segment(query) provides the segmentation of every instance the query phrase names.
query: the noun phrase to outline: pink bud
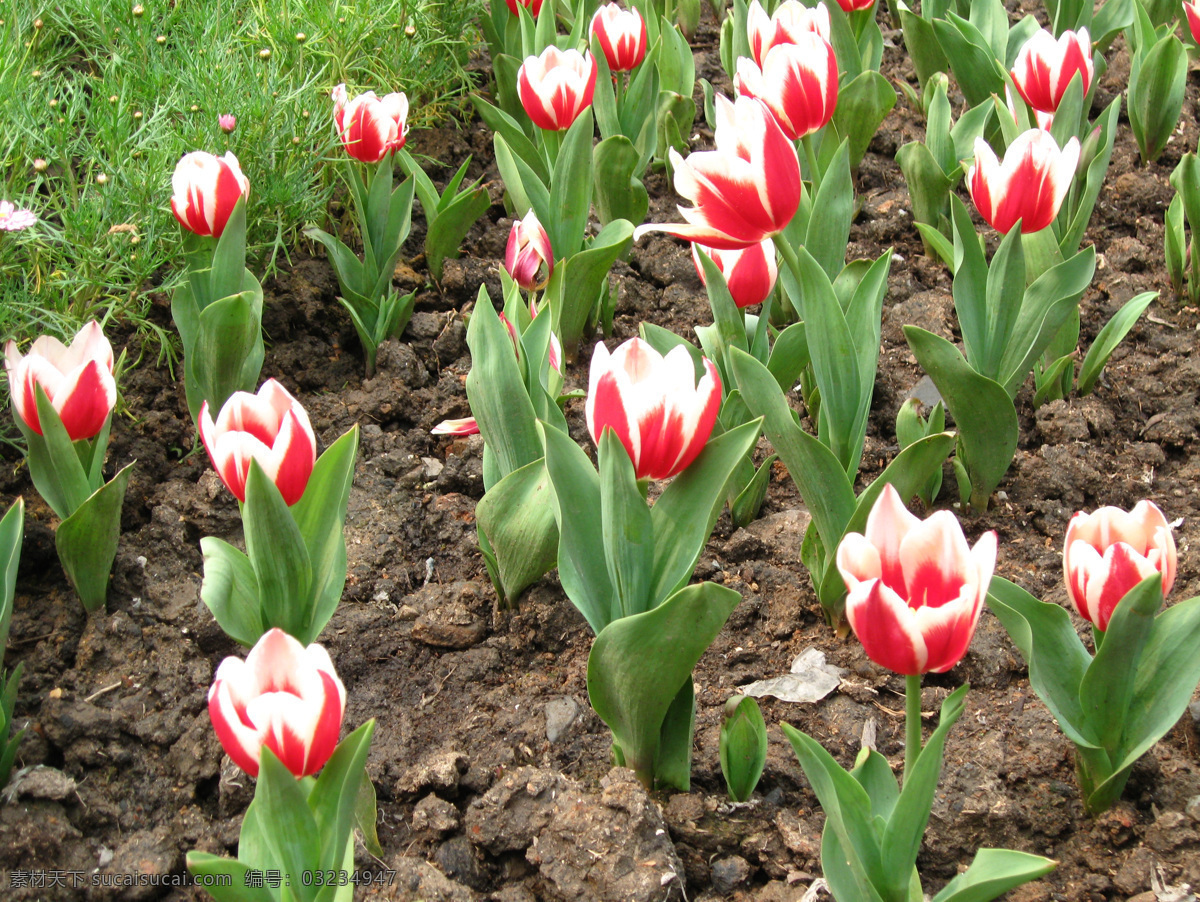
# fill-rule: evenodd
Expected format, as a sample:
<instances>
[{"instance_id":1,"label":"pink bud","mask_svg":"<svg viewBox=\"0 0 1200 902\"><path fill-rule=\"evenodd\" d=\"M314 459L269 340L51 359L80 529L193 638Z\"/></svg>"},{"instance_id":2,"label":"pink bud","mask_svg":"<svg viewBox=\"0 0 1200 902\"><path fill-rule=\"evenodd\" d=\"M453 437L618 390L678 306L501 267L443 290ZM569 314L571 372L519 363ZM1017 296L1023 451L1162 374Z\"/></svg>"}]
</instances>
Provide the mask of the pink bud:
<instances>
[{"instance_id":1,"label":"pink bud","mask_svg":"<svg viewBox=\"0 0 1200 902\"><path fill-rule=\"evenodd\" d=\"M78 332L68 348L52 336L42 336L36 339L26 355L19 354L15 341L8 341L5 350L5 365L15 412L32 432L43 435L37 409L35 387L40 385L48 400L59 415L70 439L74 441L93 438L100 431L115 406L117 393L113 372L114 360L112 348L97 322L91 321Z\"/></svg>"},{"instance_id":2,"label":"pink bud","mask_svg":"<svg viewBox=\"0 0 1200 902\"><path fill-rule=\"evenodd\" d=\"M1103 507L1092 513L1076 512L1068 524L1064 548L1064 569L1069 597L1080 615L1091 622L1102 632L1106 630L1114 609L1127 592L1144 579L1156 573L1162 573L1162 589L1164 598L1173 586L1176 572L1176 548L1170 527L1160 509L1149 500L1141 500L1130 513L1115 507Z\"/></svg>"},{"instance_id":3,"label":"pink bud","mask_svg":"<svg viewBox=\"0 0 1200 902\"><path fill-rule=\"evenodd\" d=\"M38 217L31 210L18 208L13 203L6 201L0 201L0 231L21 231L31 227L38 221Z\"/></svg>"},{"instance_id":4,"label":"pink bud","mask_svg":"<svg viewBox=\"0 0 1200 902\"><path fill-rule=\"evenodd\" d=\"M227 134L231 133L235 130L237 122L236 117L231 114L223 114L218 117L218 126L221 131Z\"/></svg>"},{"instance_id":5,"label":"pink bud","mask_svg":"<svg viewBox=\"0 0 1200 902\"><path fill-rule=\"evenodd\" d=\"M610 354L602 342L596 345L591 364L586 411L587 427L597 445L605 429L613 429L630 457L638 479L666 479L682 471L700 454L712 431L721 402L722 386L715 364L704 358L705 374L696 384L693 361L685 349L677 346L664 357L640 338L631 338Z\"/></svg>"},{"instance_id":6,"label":"pink bud","mask_svg":"<svg viewBox=\"0 0 1200 902\"><path fill-rule=\"evenodd\" d=\"M526 57L518 73L518 91L523 108L535 125L549 131L565 130L571 126L578 117L592 102L597 72L597 68L590 54L582 54L575 50L561 51L551 44L538 56Z\"/></svg>"},{"instance_id":7,"label":"pink bud","mask_svg":"<svg viewBox=\"0 0 1200 902\"><path fill-rule=\"evenodd\" d=\"M553 271L553 253L548 235L532 208L523 219L514 221L507 243L505 257L505 269L517 284L525 290L540 290L548 281ZM545 276L539 279L540 270L545 266Z\"/></svg>"},{"instance_id":8,"label":"pink bud","mask_svg":"<svg viewBox=\"0 0 1200 902\"><path fill-rule=\"evenodd\" d=\"M438 435L470 436L480 432L476 419L472 417L458 419L447 419L438 424L431 430L431 434Z\"/></svg>"},{"instance_id":9,"label":"pink bud","mask_svg":"<svg viewBox=\"0 0 1200 902\"><path fill-rule=\"evenodd\" d=\"M268 379L255 394L237 391L226 400L215 423L205 401L199 416L199 432L215 469L224 483L239 501L245 502L246 483L251 460L255 460L280 491L285 503L293 506L303 495L316 460L316 439L306 411L286 389L274 379Z\"/></svg>"},{"instance_id":10,"label":"pink bud","mask_svg":"<svg viewBox=\"0 0 1200 902\"><path fill-rule=\"evenodd\" d=\"M262 747L268 747L297 778L314 774L324 765L336 748L345 707L346 691L325 648L317 644L306 646L276 627L263 634L245 660L229 656L220 664L208 695L208 709L216 734L228 756L249 776L258 776Z\"/></svg>"},{"instance_id":11,"label":"pink bud","mask_svg":"<svg viewBox=\"0 0 1200 902\"><path fill-rule=\"evenodd\" d=\"M241 170L237 158L230 152L219 158L207 152L195 151L181 158L173 174L171 206L175 217L184 228L198 235L220 237L238 200L248 194L249 184Z\"/></svg>"},{"instance_id":12,"label":"pink bud","mask_svg":"<svg viewBox=\"0 0 1200 902\"><path fill-rule=\"evenodd\" d=\"M912 675L949 670L963 657L972 639L995 566L998 540L994 531L984 533L973 548L969 548L958 520L948 511L938 511L923 521L908 512L896 490L889 484L884 487L867 519L865 534L847 533L837 548L836 564L847 586L846 617L867 654L875 663L901 674Z\"/></svg>"}]
</instances>

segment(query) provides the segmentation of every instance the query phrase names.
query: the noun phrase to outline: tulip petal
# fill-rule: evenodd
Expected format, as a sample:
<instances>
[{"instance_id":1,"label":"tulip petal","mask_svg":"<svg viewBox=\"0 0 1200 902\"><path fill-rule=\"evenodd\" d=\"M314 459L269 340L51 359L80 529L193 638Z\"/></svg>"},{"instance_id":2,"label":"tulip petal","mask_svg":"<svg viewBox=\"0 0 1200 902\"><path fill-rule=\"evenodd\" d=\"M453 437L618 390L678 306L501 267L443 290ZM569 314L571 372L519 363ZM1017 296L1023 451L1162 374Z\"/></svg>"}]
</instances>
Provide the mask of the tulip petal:
<instances>
[{"instance_id":1,"label":"tulip petal","mask_svg":"<svg viewBox=\"0 0 1200 902\"><path fill-rule=\"evenodd\" d=\"M90 360L65 376L55 392L53 405L72 441L90 438L98 433L116 404L117 396L116 384L111 372L98 361Z\"/></svg>"},{"instance_id":2,"label":"tulip petal","mask_svg":"<svg viewBox=\"0 0 1200 902\"><path fill-rule=\"evenodd\" d=\"M879 580L872 580L858 586L848 595L846 603L846 617L868 656L876 663L899 674L914 675L925 672L927 654L924 641L912 611L903 599Z\"/></svg>"}]
</instances>

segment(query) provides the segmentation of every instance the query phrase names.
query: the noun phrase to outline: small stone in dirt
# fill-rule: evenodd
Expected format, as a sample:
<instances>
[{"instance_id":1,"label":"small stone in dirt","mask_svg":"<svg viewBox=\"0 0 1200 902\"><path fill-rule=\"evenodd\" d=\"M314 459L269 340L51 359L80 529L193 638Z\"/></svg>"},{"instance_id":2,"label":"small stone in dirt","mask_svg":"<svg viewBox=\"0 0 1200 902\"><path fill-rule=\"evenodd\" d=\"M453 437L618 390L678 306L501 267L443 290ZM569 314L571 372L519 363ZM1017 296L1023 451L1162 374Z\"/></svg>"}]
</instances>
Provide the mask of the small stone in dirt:
<instances>
[{"instance_id":1,"label":"small stone in dirt","mask_svg":"<svg viewBox=\"0 0 1200 902\"><path fill-rule=\"evenodd\" d=\"M117 881L119 886L128 886L120 898L134 902L159 896L160 885L167 876L180 870L183 864L181 853L163 842L163 838L148 831L138 831L130 836L114 853L112 863L104 871Z\"/></svg>"},{"instance_id":2,"label":"small stone in dirt","mask_svg":"<svg viewBox=\"0 0 1200 902\"><path fill-rule=\"evenodd\" d=\"M461 774L465 773L470 763L468 757L460 752L450 750L431 753L410 768L400 777L395 786L397 794L409 796L432 790L444 794L457 794Z\"/></svg>"},{"instance_id":3,"label":"small stone in dirt","mask_svg":"<svg viewBox=\"0 0 1200 902\"><path fill-rule=\"evenodd\" d=\"M711 866L712 891L718 895L728 895L748 880L751 874L751 867L745 859L737 855L733 855L715 860Z\"/></svg>"},{"instance_id":4,"label":"small stone in dirt","mask_svg":"<svg viewBox=\"0 0 1200 902\"><path fill-rule=\"evenodd\" d=\"M437 850L434 857L434 862L443 873L451 879L477 890L487 889L487 880L468 838L462 834L445 841Z\"/></svg>"},{"instance_id":5,"label":"small stone in dirt","mask_svg":"<svg viewBox=\"0 0 1200 902\"><path fill-rule=\"evenodd\" d=\"M415 833L431 833L439 835L454 831L460 826L461 818L457 808L451 803L431 793L416 804L413 812L412 828Z\"/></svg>"},{"instance_id":6,"label":"small stone in dirt","mask_svg":"<svg viewBox=\"0 0 1200 902\"><path fill-rule=\"evenodd\" d=\"M18 772L4 791L5 802L10 803L17 798L39 799L53 801L62 801L76 793L76 781L56 769L42 765L38 765Z\"/></svg>"},{"instance_id":7,"label":"small stone in dirt","mask_svg":"<svg viewBox=\"0 0 1200 902\"><path fill-rule=\"evenodd\" d=\"M552 744L557 743L575 721L581 708L576 701L569 696L565 696L551 701L546 704L545 712L547 740Z\"/></svg>"},{"instance_id":8,"label":"small stone in dirt","mask_svg":"<svg viewBox=\"0 0 1200 902\"><path fill-rule=\"evenodd\" d=\"M1190 798L1186 804L1185 810L1189 817L1196 821L1200 822L1200 794Z\"/></svg>"},{"instance_id":9,"label":"small stone in dirt","mask_svg":"<svg viewBox=\"0 0 1200 902\"><path fill-rule=\"evenodd\" d=\"M465 649L477 644L486 636L487 628L484 619L475 612L480 606L481 592L478 584L471 581L458 581L447 585L431 584L424 586L406 600L421 612L413 624L412 638L425 644L439 648Z\"/></svg>"}]
</instances>

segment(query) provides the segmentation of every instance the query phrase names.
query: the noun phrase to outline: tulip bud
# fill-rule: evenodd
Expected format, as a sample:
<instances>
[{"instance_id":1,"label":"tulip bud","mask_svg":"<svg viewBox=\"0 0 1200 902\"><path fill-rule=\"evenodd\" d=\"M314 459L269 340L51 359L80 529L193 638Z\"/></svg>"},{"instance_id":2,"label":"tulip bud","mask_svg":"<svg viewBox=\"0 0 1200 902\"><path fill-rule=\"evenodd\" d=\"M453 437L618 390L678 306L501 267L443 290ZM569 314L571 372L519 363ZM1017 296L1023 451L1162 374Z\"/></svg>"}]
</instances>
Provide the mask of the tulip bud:
<instances>
[{"instance_id":1,"label":"tulip bud","mask_svg":"<svg viewBox=\"0 0 1200 902\"><path fill-rule=\"evenodd\" d=\"M198 235L220 237L238 200L248 194L249 184L241 170L237 158L230 152L219 158L207 152L195 151L184 156L177 165L172 179L173 191L171 206L175 217L184 228Z\"/></svg>"},{"instance_id":2,"label":"tulip bud","mask_svg":"<svg viewBox=\"0 0 1200 902\"><path fill-rule=\"evenodd\" d=\"M306 411L286 389L274 379L268 379L255 394L239 391L230 396L221 409L215 424L205 400L199 415L199 433L215 469L226 486L241 502L245 502L246 484L251 460L255 460L279 490L286 504L294 505L303 495L316 460L316 440Z\"/></svg>"},{"instance_id":3,"label":"tulip bud","mask_svg":"<svg viewBox=\"0 0 1200 902\"><path fill-rule=\"evenodd\" d=\"M757 98L765 103L789 138L795 141L820 129L832 118L837 104L839 80L837 62L832 46L817 34L805 33L796 36L795 42L775 45L767 53L761 70L751 59L739 58L735 83L739 95Z\"/></svg>"},{"instance_id":4,"label":"tulip bud","mask_svg":"<svg viewBox=\"0 0 1200 902\"><path fill-rule=\"evenodd\" d=\"M624 342L611 356L603 343L597 344L592 359L585 416L590 434L597 445L605 429L612 428L631 459L637 479L666 479L684 470L701 452L711 433L721 401L721 381L714 363L704 358L705 375L696 384L694 364L685 349L677 346L664 357L638 337Z\"/></svg>"},{"instance_id":5,"label":"tulip bud","mask_svg":"<svg viewBox=\"0 0 1200 902\"><path fill-rule=\"evenodd\" d=\"M15 341L8 341L5 350L5 366L15 413L33 433L43 435L37 408L35 386L40 386L62 421L70 440L75 441L92 438L99 433L115 406L117 394L113 373L114 359L112 348L97 322L91 321L77 333L68 348L52 336L40 336L23 357L19 352Z\"/></svg>"},{"instance_id":6,"label":"tulip bud","mask_svg":"<svg viewBox=\"0 0 1200 902\"><path fill-rule=\"evenodd\" d=\"M548 234L531 208L523 219L514 221L507 243L504 264L507 272L520 287L526 290L540 290L548 281L554 269L553 254ZM538 278L544 263L545 273L544 278Z\"/></svg>"},{"instance_id":7,"label":"tulip bud","mask_svg":"<svg viewBox=\"0 0 1200 902\"><path fill-rule=\"evenodd\" d=\"M1102 507L1093 513L1077 512L1068 523L1064 547L1064 569L1069 597L1077 612L1102 632L1106 631L1114 609L1127 592L1148 576L1161 573L1164 599L1173 586L1176 572L1176 548L1170 526L1161 510L1149 500L1141 500L1129 513L1115 507Z\"/></svg>"},{"instance_id":8,"label":"tulip bud","mask_svg":"<svg viewBox=\"0 0 1200 902\"><path fill-rule=\"evenodd\" d=\"M1032 129L1021 134L1010 144L1002 164L982 136L975 141L975 161L968 171L967 182L972 199L983 218L994 228L1006 234L1020 219L1022 233L1036 232L1049 226L1056 216L1074 178L1080 154L1080 143L1073 136L1061 150L1050 133L1039 129Z\"/></svg>"},{"instance_id":9,"label":"tulip bud","mask_svg":"<svg viewBox=\"0 0 1200 902\"><path fill-rule=\"evenodd\" d=\"M314 774L325 764L336 748L345 706L346 691L325 648L317 644L306 646L276 627L263 634L245 660L228 656L220 665L208 694L209 714L221 745L235 764L252 777L258 775L262 747L268 747L297 778Z\"/></svg>"},{"instance_id":10,"label":"tulip bud","mask_svg":"<svg viewBox=\"0 0 1200 902\"><path fill-rule=\"evenodd\" d=\"M848 533L837 547L836 564L847 586L846 617L868 657L881 666L905 675L948 671L963 657L972 639L995 566L997 545L996 532L986 532L971 549L956 518L948 511L938 511L922 521L907 510L897 491L889 484L882 490L867 519L864 534Z\"/></svg>"},{"instance_id":11,"label":"tulip bud","mask_svg":"<svg viewBox=\"0 0 1200 902\"><path fill-rule=\"evenodd\" d=\"M1196 43L1200 45L1200 0L1196 2L1189 2L1189 0L1183 0L1183 7L1191 36Z\"/></svg>"},{"instance_id":12,"label":"tulip bud","mask_svg":"<svg viewBox=\"0 0 1200 902\"><path fill-rule=\"evenodd\" d=\"M647 47L647 30L645 22L636 8L623 10L615 3L609 3L599 8L591 20L590 33L598 40L611 72L628 72L636 68L644 59Z\"/></svg>"},{"instance_id":13,"label":"tulip bud","mask_svg":"<svg viewBox=\"0 0 1200 902\"><path fill-rule=\"evenodd\" d=\"M570 127L582 112L592 104L597 71L597 67L590 53L582 54L575 50L561 51L551 44L538 56L526 57L518 73L518 91L523 108L535 125L547 131L565 130Z\"/></svg>"},{"instance_id":14,"label":"tulip bud","mask_svg":"<svg viewBox=\"0 0 1200 902\"><path fill-rule=\"evenodd\" d=\"M230 134L235 130L237 122L236 117L231 114L223 114L218 117L218 127L223 133Z\"/></svg>"},{"instance_id":15,"label":"tulip bud","mask_svg":"<svg viewBox=\"0 0 1200 902\"><path fill-rule=\"evenodd\" d=\"M724 708L725 718L719 734L719 754L721 767L731 799L736 802L745 802L751 797L764 769L768 746L766 726L756 699L736 694L728 700Z\"/></svg>"},{"instance_id":16,"label":"tulip bud","mask_svg":"<svg viewBox=\"0 0 1200 902\"><path fill-rule=\"evenodd\" d=\"M518 7L523 6L529 11L534 19L539 16L544 0L506 0L506 4L512 15L518 15Z\"/></svg>"},{"instance_id":17,"label":"tulip bud","mask_svg":"<svg viewBox=\"0 0 1200 902\"><path fill-rule=\"evenodd\" d=\"M726 280L729 291L738 308L746 308L762 302L769 296L774 287L778 273L775 248L772 239L767 239L760 243L740 250L726 250L712 249L693 244L693 260L701 281L706 282L698 251L702 250L711 258Z\"/></svg>"},{"instance_id":18,"label":"tulip bud","mask_svg":"<svg viewBox=\"0 0 1200 902\"><path fill-rule=\"evenodd\" d=\"M810 8L797 0L787 0L779 5L773 14L769 16L758 0L753 0L749 8L747 18L747 29L750 48L754 61L761 67L769 50L776 45L787 43L796 43L800 35L807 33L815 33L827 41L831 41L831 26L827 7L819 3Z\"/></svg>"},{"instance_id":19,"label":"tulip bud","mask_svg":"<svg viewBox=\"0 0 1200 902\"><path fill-rule=\"evenodd\" d=\"M348 100L345 85L335 86L331 94L334 104L334 122L339 137L347 153L353 158L365 163L377 163L387 155L402 148L406 141L408 127L406 121L409 109L406 95L402 93L391 93L380 98L371 90Z\"/></svg>"},{"instance_id":20,"label":"tulip bud","mask_svg":"<svg viewBox=\"0 0 1200 902\"><path fill-rule=\"evenodd\" d=\"M846 13L850 13L869 9L874 4L875 0L837 0L838 4Z\"/></svg>"},{"instance_id":21,"label":"tulip bud","mask_svg":"<svg viewBox=\"0 0 1200 902\"><path fill-rule=\"evenodd\" d=\"M1056 40L1050 31L1043 29L1034 34L1021 48L1011 71L1013 82L1024 100L1035 110L1045 113L1055 112L1073 77L1078 73L1082 80L1082 89L1085 96L1090 88L1094 73L1089 34L1085 27L1076 32L1067 30Z\"/></svg>"}]
</instances>

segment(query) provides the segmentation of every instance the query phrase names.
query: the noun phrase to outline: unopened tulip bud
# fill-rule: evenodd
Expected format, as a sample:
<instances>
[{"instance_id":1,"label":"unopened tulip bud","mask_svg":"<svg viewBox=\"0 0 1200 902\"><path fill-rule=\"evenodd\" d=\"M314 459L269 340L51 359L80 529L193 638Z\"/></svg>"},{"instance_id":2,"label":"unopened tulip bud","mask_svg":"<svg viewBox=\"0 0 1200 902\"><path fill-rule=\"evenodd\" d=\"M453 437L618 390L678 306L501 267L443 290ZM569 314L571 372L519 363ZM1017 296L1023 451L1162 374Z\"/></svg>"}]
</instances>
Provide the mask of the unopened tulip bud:
<instances>
[{"instance_id":1,"label":"unopened tulip bud","mask_svg":"<svg viewBox=\"0 0 1200 902\"><path fill-rule=\"evenodd\" d=\"M506 247L504 266L507 272L520 287L528 291L539 290L546 284L553 272L554 260L548 234L531 208L523 219L514 221ZM544 266L544 276L541 275Z\"/></svg>"}]
</instances>

